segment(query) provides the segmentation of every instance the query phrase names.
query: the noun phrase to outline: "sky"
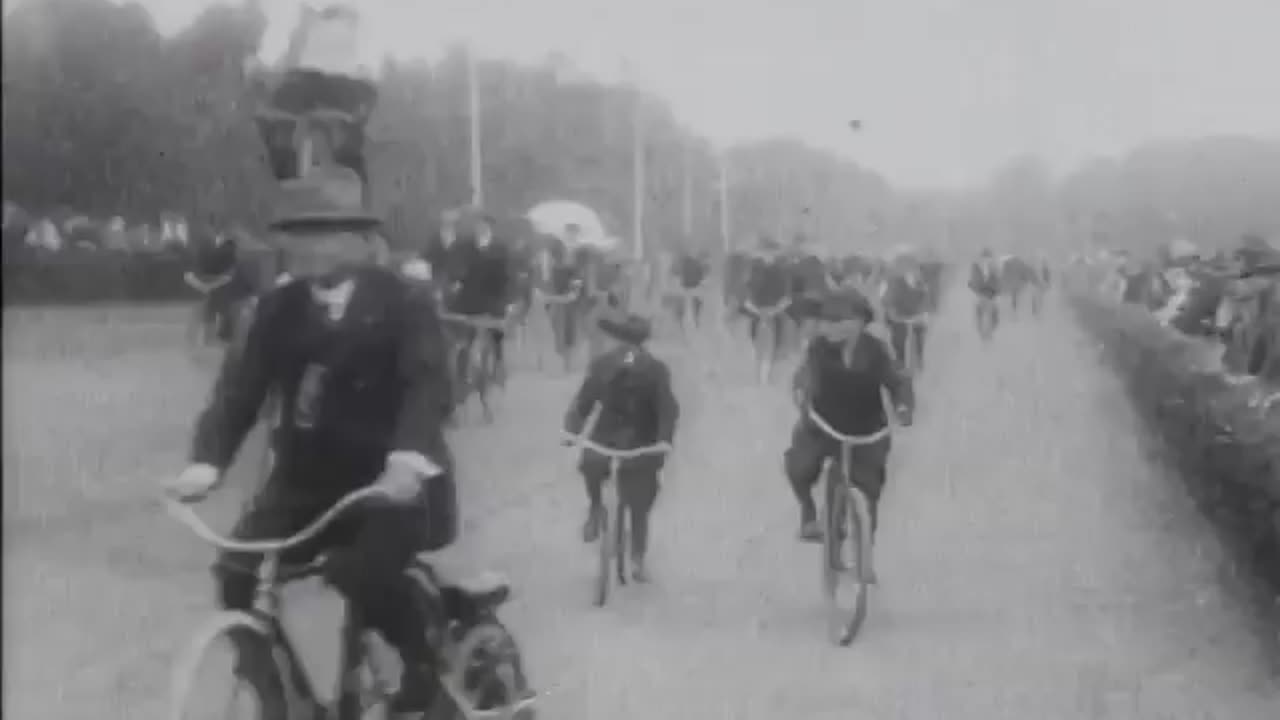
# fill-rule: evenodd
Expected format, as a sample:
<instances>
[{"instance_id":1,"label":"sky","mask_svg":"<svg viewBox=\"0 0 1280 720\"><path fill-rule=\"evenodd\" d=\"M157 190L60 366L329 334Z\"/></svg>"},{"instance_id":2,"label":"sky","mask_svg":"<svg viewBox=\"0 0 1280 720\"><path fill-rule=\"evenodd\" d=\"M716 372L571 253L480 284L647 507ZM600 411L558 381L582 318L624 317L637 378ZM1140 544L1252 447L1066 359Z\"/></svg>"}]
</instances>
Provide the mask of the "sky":
<instances>
[{"instance_id":1,"label":"sky","mask_svg":"<svg viewBox=\"0 0 1280 720\"><path fill-rule=\"evenodd\" d=\"M976 183L1013 157L1035 153L1060 172L1099 156L1120 154L1144 142L1219 134L1280 135L1280 0L348 0L364 17L363 39L370 55L437 57L453 42L470 42L480 56L536 62L558 51L595 76L630 79L667 98L686 125L719 144L788 134L857 160L901 186L927 188L959 187ZM298 15L299 0L261 0L271 19L263 58L276 60ZM171 32L191 20L206 0L142 0L162 31ZM849 129L852 118L864 123L860 133Z\"/></svg>"}]
</instances>

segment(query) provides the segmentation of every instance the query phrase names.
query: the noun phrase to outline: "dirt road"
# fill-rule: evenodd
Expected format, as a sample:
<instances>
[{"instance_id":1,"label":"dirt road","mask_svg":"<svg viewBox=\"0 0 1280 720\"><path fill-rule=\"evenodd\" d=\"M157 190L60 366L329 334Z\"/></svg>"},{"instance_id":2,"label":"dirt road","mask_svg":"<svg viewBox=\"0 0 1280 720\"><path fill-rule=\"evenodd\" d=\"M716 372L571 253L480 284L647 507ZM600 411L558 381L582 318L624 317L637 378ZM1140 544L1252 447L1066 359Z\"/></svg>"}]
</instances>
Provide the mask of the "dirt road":
<instances>
[{"instance_id":1,"label":"dirt road","mask_svg":"<svg viewBox=\"0 0 1280 720\"><path fill-rule=\"evenodd\" d=\"M752 387L738 352L713 359L673 356L686 415L655 520L652 585L626 588L606 610L589 607L591 556L577 538L585 503L572 458L554 435L573 381L527 370L513 379L494 426L462 428L455 441L464 471L465 533L450 559L507 573L517 591L504 616L522 640L536 684L546 693L540 716L549 720L853 718L1261 720L1278 716L1280 692L1261 661L1252 630L1217 583L1222 556L1207 531L1145 448L1118 384L1096 364L1094 350L1059 308L1008 324L987 347L970 331L968 306L958 296L934 329L918 422L897 436L878 554L881 581L868 625L854 648L835 649L824 639L816 547L795 542L796 509L780 473L780 458L794 414L782 389ZM142 348L90 357L36 351L47 332L5 319L5 714L18 720L147 720L161 717L169 662L190 626L209 606L206 551L150 503L155 480L180 462L189 417L207 389L190 362L152 327ZM309 653L322 668L337 604L315 588L298 588L290 624L309 630ZM230 492L208 511L226 525L239 498Z\"/></svg>"}]
</instances>

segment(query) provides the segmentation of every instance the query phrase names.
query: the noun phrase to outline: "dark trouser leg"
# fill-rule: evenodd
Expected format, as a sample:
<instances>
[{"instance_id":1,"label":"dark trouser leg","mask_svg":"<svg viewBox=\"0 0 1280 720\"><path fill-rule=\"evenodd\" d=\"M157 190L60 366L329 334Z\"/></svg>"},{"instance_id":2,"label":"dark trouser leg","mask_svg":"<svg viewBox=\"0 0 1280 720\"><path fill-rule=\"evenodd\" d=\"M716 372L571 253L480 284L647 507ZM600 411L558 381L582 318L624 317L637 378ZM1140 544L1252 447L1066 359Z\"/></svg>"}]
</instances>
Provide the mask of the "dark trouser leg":
<instances>
[{"instance_id":1,"label":"dark trouser leg","mask_svg":"<svg viewBox=\"0 0 1280 720\"><path fill-rule=\"evenodd\" d=\"M237 522L232 532L232 537L239 540L266 540L283 539L298 532L325 512L336 498L310 497L294 492L281 491L276 483L270 480L265 489L251 501ZM252 606L257 580L256 571L262 559L260 555L251 553L221 552L213 567L222 607L229 609L247 610ZM327 538L321 537L316 542L306 544L284 554L282 561L286 563L304 563L310 561L325 545Z\"/></svg>"},{"instance_id":2,"label":"dark trouser leg","mask_svg":"<svg viewBox=\"0 0 1280 720\"><path fill-rule=\"evenodd\" d=\"M413 504L393 506L373 506L357 511L359 515L350 543L333 552L327 571L328 580L363 613L365 623L399 651L405 663L422 667L433 661L425 639L426 619L412 583L404 572L417 553L426 546L427 507L424 499Z\"/></svg>"},{"instance_id":3,"label":"dark trouser leg","mask_svg":"<svg viewBox=\"0 0 1280 720\"><path fill-rule=\"evenodd\" d=\"M494 371L499 379L505 376L505 347L506 335L504 331L500 329L489 329L494 353Z\"/></svg>"},{"instance_id":4,"label":"dark trouser leg","mask_svg":"<svg viewBox=\"0 0 1280 720\"><path fill-rule=\"evenodd\" d=\"M633 556L644 558L648 547L649 529L649 517L659 492L658 471L648 466L625 468L620 479L620 490L623 495L623 501L630 512L631 532L631 547Z\"/></svg>"},{"instance_id":5,"label":"dark trouser leg","mask_svg":"<svg viewBox=\"0 0 1280 720\"><path fill-rule=\"evenodd\" d=\"M892 321L888 321L888 325L892 347L895 357L900 366L905 366L907 358L907 345L908 327L903 323Z\"/></svg>"},{"instance_id":6,"label":"dark trouser leg","mask_svg":"<svg viewBox=\"0 0 1280 720\"><path fill-rule=\"evenodd\" d=\"M878 526L878 504L887 479L887 464L891 441L887 438L869 445L853 447L850 455L852 482L867 495L873 533Z\"/></svg>"},{"instance_id":7,"label":"dark trouser leg","mask_svg":"<svg viewBox=\"0 0 1280 720\"><path fill-rule=\"evenodd\" d=\"M824 462L830 451L830 442L815 429L810 428L804 421L798 421L793 430L790 447L784 453L784 467L788 480L801 509L802 523L814 522L817 516L815 503L813 497L813 489L816 484Z\"/></svg>"},{"instance_id":8,"label":"dark trouser leg","mask_svg":"<svg viewBox=\"0 0 1280 720\"><path fill-rule=\"evenodd\" d=\"M610 468L608 459L596 453L589 451L584 451L580 459L579 468L583 478L587 496L590 503L594 508L602 505L602 487L604 482L609 474Z\"/></svg>"},{"instance_id":9,"label":"dark trouser leg","mask_svg":"<svg viewBox=\"0 0 1280 720\"><path fill-rule=\"evenodd\" d=\"M584 451L579 464L579 469L583 477L585 489L589 502L589 506L582 532L584 542L594 542L599 534L601 523L605 510L603 506L602 491L603 485L609 474L610 468L608 459L589 451Z\"/></svg>"},{"instance_id":10,"label":"dark trouser leg","mask_svg":"<svg viewBox=\"0 0 1280 720\"><path fill-rule=\"evenodd\" d=\"M915 327L915 340L916 360L919 368L923 369L925 362L925 352L926 336L929 328L922 324Z\"/></svg>"}]
</instances>

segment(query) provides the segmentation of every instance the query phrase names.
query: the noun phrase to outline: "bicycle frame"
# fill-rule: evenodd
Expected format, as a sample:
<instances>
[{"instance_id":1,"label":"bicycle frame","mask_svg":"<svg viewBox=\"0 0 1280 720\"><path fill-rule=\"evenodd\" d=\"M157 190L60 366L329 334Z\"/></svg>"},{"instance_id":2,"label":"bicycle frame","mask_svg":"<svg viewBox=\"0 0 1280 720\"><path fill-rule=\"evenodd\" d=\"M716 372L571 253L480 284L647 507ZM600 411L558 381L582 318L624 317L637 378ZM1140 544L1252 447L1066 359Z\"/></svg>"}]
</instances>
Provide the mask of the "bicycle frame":
<instances>
[{"instance_id":1,"label":"bicycle frame","mask_svg":"<svg viewBox=\"0 0 1280 720\"><path fill-rule=\"evenodd\" d=\"M464 378L463 395L459 400L465 402L467 392L474 390L479 398L486 420L491 419L491 412L486 399L490 380L496 381L499 370L497 366L497 349L491 331L497 330L505 331L510 327L507 318L494 318L483 315L461 314L441 312L440 317L446 323L468 328L465 339L455 345L451 354L455 375Z\"/></svg>"},{"instance_id":2,"label":"bicycle frame","mask_svg":"<svg viewBox=\"0 0 1280 720\"><path fill-rule=\"evenodd\" d=\"M551 332L553 347L557 353L561 355L565 368L569 369L571 362L571 355L568 338L568 324L572 320L567 307L579 301L581 294L581 284L576 282L570 292L561 295L549 294L537 288L533 289L534 301L541 310ZM541 367L542 354L538 353L538 366Z\"/></svg>"},{"instance_id":3,"label":"bicycle frame","mask_svg":"<svg viewBox=\"0 0 1280 720\"><path fill-rule=\"evenodd\" d=\"M772 376L772 371L778 348L779 339L776 335L779 330L777 318L787 311L791 304L791 297L785 297L775 304L763 309L758 307L750 300L744 301L744 308L757 319L757 329L758 337L754 339L758 365L758 379L761 384L767 384ZM764 341L759 339L759 333L768 333L763 335ZM761 350L760 345L766 346Z\"/></svg>"},{"instance_id":4,"label":"bicycle frame","mask_svg":"<svg viewBox=\"0 0 1280 720\"><path fill-rule=\"evenodd\" d=\"M904 367L910 375L915 376L920 370L919 343L919 334L921 329L927 325L929 318L929 314L925 312L906 317L899 317L887 312L886 316L888 320L905 326L907 333L904 342L904 355L902 359Z\"/></svg>"},{"instance_id":5,"label":"bicycle frame","mask_svg":"<svg viewBox=\"0 0 1280 720\"><path fill-rule=\"evenodd\" d=\"M594 442L584 436L565 433L564 438L567 443L580 449L593 451L609 459L610 467L609 476L601 490L602 504L606 505L606 522L600 533L600 574L597 579L596 606L603 606L607 600L611 554L615 563L619 583L625 585L625 536L624 509L618 489L619 473L622 461L653 455L666 454L671 451L671 445L664 443L633 449L620 449L610 448ZM611 531L617 534L613 547L609 546L609 535ZM615 520L611 526L608 521L609 510L612 510Z\"/></svg>"},{"instance_id":6,"label":"bicycle frame","mask_svg":"<svg viewBox=\"0 0 1280 720\"><path fill-rule=\"evenodd\" d=\"M287 573L281 571L280 557L285 552L315 538L350 508L371 499L388 497L380 488L368 487L347 495L323 515L294 536L282 540L260 541L239 541L224 537L211 530L188 505L172 501L166 503L170 514L208 543L225 551L261 554L263 558L257 569L258 579L253 607L247 611L225 611L216 616L214 621L198 638L198 647L205 645L220 632L232 627L243 627L258 634L268 645L284 691L286 706L290 708L319 702L313 682L279 621L281 606L280 591L286 582L313 576L320 572L321 562L317 560ZM355 687L355 671L363 657L363 625L353 608L348 607L343 629L339 676L335 696L336 720L357 720L360 707L359 687ZM180 663L175 684L174 715L179 718L193 669Z\"/></svg>"},{"instance_id":7,"label":"bicycle frame","mask_svg":"<svg viewBox=\"0 0 1280 720\"><path fill-rule=\"evenodd\" d=\"M823 581L833 619L836 613L836 575L844 569L837 566L837 545L841 540L834 520L844 512L846 503L850 504L857 518L857 570L858 600L851 619L847 621L841 618L841 633L837 639L840 646L851 643L866 616L866 589L872 581L868 573L872 540L870 500L865 493L853 480L852 451L855 446L866 446L888 438L892 432L889 425L870 435L858 436L843 435L831 426L809 405L806 410L808 418L826 434L841 445L837 488L829 464L826 476L828 506L825 513L826 523L823 540Z\"/></svg>"}]
</instances>

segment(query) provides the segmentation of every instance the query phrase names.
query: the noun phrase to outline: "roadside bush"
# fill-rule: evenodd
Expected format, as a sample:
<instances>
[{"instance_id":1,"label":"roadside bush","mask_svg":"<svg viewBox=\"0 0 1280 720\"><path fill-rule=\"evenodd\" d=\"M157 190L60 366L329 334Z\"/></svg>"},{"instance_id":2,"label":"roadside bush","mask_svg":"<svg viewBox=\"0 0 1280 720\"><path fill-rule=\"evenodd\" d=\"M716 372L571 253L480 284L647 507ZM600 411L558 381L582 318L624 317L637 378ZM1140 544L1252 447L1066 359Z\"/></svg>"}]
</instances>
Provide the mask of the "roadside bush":
<instances>
[{"instance_id":1,"label":"roadside bush","mask_svg":"<svg viewBox=\"0 0 1280 720\"><path fill-rule=\"evenodd\" d=\"M1225 538L1240 566L1262 581L1272 597L1280 601L1280 400L1268 407L1262 401L1280 389L1253 381L1236 384L1213 368L1206 341L1188 338L1163 326L1142 308L1107 301L1090 294L1074 293L1070 301L1081 324L1101 344L1104 356L1124 382L1133 402L1154 436L1160 438L1192 497Z\"/></svg>"}]
</instances>

